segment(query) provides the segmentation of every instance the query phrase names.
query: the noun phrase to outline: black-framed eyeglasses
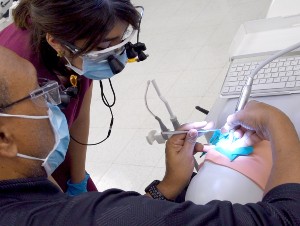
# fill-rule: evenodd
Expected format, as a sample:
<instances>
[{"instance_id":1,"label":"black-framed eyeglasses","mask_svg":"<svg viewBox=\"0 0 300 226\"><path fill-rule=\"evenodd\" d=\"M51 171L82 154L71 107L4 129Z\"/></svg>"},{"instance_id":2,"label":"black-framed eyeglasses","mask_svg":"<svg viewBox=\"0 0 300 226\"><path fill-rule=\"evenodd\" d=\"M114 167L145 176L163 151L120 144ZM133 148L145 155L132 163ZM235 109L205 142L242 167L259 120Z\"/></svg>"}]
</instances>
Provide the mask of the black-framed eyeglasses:
<instances>
[{"instance_id":1,"label":"black-framed eyeglasses","mask_svg":"<svg viewBox=\"0 0 300 226\"><path fill-rule=\"evenodd\" d=\"M0 110L3 110L16 104L28 99L30 99L36 104L41 107L47 107L47 102L53 104L53 105L57 105L61 103L61 99L59 90L59 86L57 82L55 81L50 81L46 83L46 84L39 88L31 92L26 96L20 99L0 108Z\"/></svg>"}]
</instances>

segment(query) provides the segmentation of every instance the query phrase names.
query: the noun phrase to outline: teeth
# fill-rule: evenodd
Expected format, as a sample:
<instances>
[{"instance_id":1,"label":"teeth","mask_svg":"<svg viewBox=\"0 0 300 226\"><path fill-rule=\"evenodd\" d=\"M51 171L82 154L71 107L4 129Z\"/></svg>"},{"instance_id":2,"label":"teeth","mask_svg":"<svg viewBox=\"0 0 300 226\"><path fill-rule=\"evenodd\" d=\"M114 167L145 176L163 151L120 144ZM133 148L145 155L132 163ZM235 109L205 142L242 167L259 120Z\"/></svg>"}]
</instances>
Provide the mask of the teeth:
<instances>
[{"instance_id":1,"label":"teeth","mask_svg":"<svg viewBox=\"0 0 300 226\"><path fill-rule=\"evenodd\" d=\"M228 138L231 143L233 143L234 139L234 132L232 129L229 133L229 137Z\"/></svg>"}]
</instances>

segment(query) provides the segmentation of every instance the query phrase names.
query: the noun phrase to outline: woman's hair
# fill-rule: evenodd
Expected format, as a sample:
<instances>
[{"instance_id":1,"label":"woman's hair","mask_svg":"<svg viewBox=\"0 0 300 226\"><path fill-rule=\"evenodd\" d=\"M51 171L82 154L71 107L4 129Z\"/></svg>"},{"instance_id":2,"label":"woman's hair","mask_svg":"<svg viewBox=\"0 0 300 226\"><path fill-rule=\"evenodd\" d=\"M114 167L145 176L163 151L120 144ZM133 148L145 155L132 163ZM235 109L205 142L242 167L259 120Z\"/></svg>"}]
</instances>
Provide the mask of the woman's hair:
<instances>
[{"instance_id":1,"label":"woman's hair","mask_svg":"<svg viewBox=\"0 0 300 226\"><path fill-rule=\"evenodd\" d=\"M124 21L133 26L137 30L140 17L141 16L129 0L21 0L14 12L14 20L17 27L31 31L32 48L39 56L48 69L53 70L58 70L57 66L59 62L56 52L46 41L46 34L48 33L58 40L62 40L72 44L79 40L85 39L86 41L83 47L81 48L80 53L86 53L97 47L114 27L118 21Z\"/></svg>"}]
</instances>

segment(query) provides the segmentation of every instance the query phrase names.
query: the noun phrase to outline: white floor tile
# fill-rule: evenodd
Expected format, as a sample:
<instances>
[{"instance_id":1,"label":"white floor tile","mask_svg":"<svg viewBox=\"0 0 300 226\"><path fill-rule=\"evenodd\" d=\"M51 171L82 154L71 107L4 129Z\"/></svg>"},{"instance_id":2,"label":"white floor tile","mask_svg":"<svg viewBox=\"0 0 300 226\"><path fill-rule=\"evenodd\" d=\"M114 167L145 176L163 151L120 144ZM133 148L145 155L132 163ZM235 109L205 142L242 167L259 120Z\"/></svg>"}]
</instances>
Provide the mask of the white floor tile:
<instances>
[{"instance_id":1,"label":"white floor tile","mask_svg":"<svg viewBox=\"0 0 300 226\"><path fill-rule=\"evenodd\" d=\"M135 132L134 137L123 150L118 157L114 162L114 163L119 164L123 164L139 166L148 166L152 167L156 166L161 157L164 155L164 145L151 145L147 143L146 137L148 134L149 130L144 129L140 129Z\"/></svg>"},{"instance_id":2,"label":"white floor tile","mask_svg":"<svg viewBox=\"0 0 300 226\"><path fill-rule=\"evenodd\" d=\"M173 87L168 91L167 96L168 97L183 97L189 99L187 98L196 97L200 97L204 96L206 92L215 80L219 74L221 70L221 68L219 68L215 67L215 68L206 69L192 70L186 70L186 71L182 73L181 77L177 79L177 80Z\"/></svg>"},{"instance_id":3,"label":"white floor tile","mask_svg":"<svg viewBox=\"0 0 300 226\"><path fill-rule=\"evenodd\" d=\"M145 193L144 190L152 181L157 180L162 180L164 176L165 172L165 167L157 167L153 168L150 174L147 178L147 179L137 190L140 194L144 194Z\"/></svg>"},{"instance_id":4,"label":"white floor tile","mask_svg":"<svg viewBox=\"0 0 300 226\"><path fill-rule=\"evenodd\" d=\"M88 161L88 164L86 166L86 171L89 172L90 176L93 180L94 184L97 185L101 179L109 169L111 165L111 163L100 163L92 161Z\"/></svg>"},{"instance_id":5,"label":"white floor tile","mask_svg":"<svg viewBox=\"0 0 300 226\"><path fill-rule=\"evenodd\" d=\"M148 180L149 176L152 171L153 167L149 167L137 166L128 165L112 164L106 173L100 180L96 185L99 191L103 191L110 188L117 188L128 191L135 191L139 188Z\"/></svg>"},{"instance_id":6,"label":"white floor tile","mask_svg":"<svg viewBox=\"0 0 300 226\"><path fill-rule=\"evenodd\" d=\"M120 154L128 144L133 137L135 133L135 129L117 129L113 127L109 138L101 144L93 146L88 146L87 161L88 166L90 162L99 163L112 163ZM101 136L98 132L100 129L96 128L92 128L90 131L90 136L89 143L95 143L103 140L106 136L108 128L101 128L101 129Z\"/></svg>"}]
</instances>

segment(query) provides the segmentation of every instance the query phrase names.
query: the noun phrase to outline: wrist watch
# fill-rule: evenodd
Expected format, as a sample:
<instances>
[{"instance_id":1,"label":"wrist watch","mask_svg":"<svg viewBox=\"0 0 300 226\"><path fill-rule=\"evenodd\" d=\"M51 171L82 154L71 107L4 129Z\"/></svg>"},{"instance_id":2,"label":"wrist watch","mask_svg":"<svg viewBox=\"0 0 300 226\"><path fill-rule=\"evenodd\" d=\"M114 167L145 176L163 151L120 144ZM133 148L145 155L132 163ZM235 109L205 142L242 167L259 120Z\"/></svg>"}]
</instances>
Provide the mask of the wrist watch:
<instances>
[{"instance_id":1,"label":"wrist watch","mask_svg":"<svg viewBox=\"0 0 300 226\"><path fill-rule=\"evenodd\" d=\"M165 197L157 188L157 186L160 182L159 180L155 180L145 188L145 192L150 194L153 199L164 200L165 200L169 201L174 202L174 200L170 200Z\"/></svg>"}]
</instances>

